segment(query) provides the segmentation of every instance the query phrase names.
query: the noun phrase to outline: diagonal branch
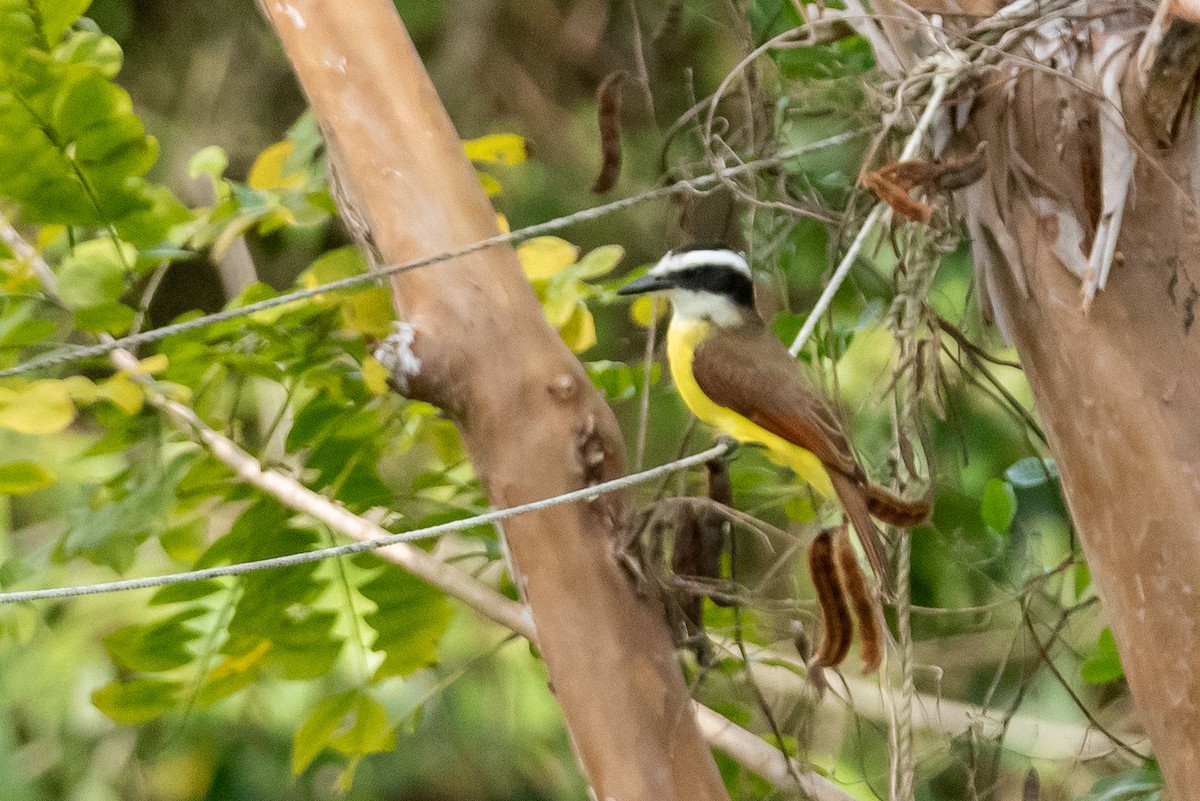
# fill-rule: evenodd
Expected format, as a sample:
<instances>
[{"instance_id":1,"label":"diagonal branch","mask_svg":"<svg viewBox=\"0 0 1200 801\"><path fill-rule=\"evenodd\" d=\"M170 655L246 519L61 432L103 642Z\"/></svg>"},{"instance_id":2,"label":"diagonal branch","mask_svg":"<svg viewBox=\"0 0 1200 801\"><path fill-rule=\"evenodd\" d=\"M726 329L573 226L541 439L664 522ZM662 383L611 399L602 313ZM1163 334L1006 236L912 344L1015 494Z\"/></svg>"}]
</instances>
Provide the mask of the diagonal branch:
<instances>
[{"instance_id":1,"label":"diagonal branch","mask_svg":"<svg viewBox=\"0 0 1200 801\"><path fill-rule=\"evenodd\" d=\"M304 486L296 479L266 467L229 438L209 427L190 407L163 394L151 378L142 372L137 358L126 349L116 349L109 354L114 366L140 382L150 403L236 474L238 478L275 498L293 510L306 514L353 540L365 543L395 535L372 522L352 513L334 501ZM803 769L757 736L701 704L693 703L693 710L704 737L746 769L782 788L802 787L817 801L854 801L851 797L822 775ZM465 572L408 543L398 542L376 549L377 554L460 601L479 614L534 642L535 626L527 606L507 598ZM49 294L57 295L55 276L39 252L0 213L0 238L18 258L28 262ZM709 452L698 455L709 459ZM657 473L646 471L652 479Z\"/></svg>"}]
</instances>

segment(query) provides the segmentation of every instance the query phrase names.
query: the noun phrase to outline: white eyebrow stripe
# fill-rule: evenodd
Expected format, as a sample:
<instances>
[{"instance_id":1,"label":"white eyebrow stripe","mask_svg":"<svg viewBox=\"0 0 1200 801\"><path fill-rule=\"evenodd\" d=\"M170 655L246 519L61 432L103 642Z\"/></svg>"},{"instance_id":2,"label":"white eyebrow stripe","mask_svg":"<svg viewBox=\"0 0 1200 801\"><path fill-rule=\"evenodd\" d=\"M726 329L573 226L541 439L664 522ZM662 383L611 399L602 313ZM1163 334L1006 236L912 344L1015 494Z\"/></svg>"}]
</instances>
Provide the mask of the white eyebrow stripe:
<instances>
[{"instance_id":1,"label":"white eyebrow stripe","mask_svg":"<svg viewBox=\"0 0 1200 801\"><path fill-rule=\"evenodd\" d=\"M660 276L694 267L707 266L722 266L731 268L751 278L750 266L744 256L732 250L710 250L695 250L678 253L668 252L660 260L648 273L652 275Z\"/></svg>"}]
</instances>

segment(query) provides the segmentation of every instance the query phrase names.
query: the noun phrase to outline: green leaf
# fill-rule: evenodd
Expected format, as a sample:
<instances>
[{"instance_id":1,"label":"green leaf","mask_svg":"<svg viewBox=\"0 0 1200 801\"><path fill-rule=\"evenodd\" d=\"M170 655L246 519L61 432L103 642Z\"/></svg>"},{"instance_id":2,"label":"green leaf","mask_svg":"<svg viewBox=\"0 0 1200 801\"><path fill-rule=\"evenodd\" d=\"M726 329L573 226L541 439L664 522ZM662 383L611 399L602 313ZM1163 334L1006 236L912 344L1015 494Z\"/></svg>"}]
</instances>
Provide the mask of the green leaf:
<instances>
[{"instance_id":1,"label":"green leaf","mask_svg":"<svg viewBox=\"0 0 1200 801\"><path fill-rule=\"evenodd\" d=\"M41 22L41 31L48 45L53 45L59 41L68 27L86 11L91 4L91 0L35 0L32 4L37 7Z\"/></svg>"},{"instance_id":2,"label":"green leaf","mask_svg":"<svg viewBox=\"0 0 1200 801\"><path fill-rule=\"evenodd\" d=\"M337 428L339 420L355 410L348 400L330 398L329 393L322 392L317 395L297 412L285 441L285 447L288 453L293 453L305 447L310 447L328 432Z\"/></svg>"},{"instance_id":3,"label":"green leaf","mask_svg":"<svg viewBox=\"0 0 1200 801\"><path fill-rule=\"evenodd\" d=\"M378 700L359 690L351 690L325 698L318 702L293 738L292 770L294 774L301 774L324 749L333 749L353 759L389 750L395 746L396 729L388 722L386 710Z\"/></svg>"},{"instance_id":4,"label":"green leaf","mask_svg":"<svg viewBox=\"0 0 1200 801\"><path fill-rule=\"evenodd\" d=\"M349 756L363 756L388 750L395 746L395 728L389 724L385 707L376 698L364 693L359 695L354 710L354 724L337 732L330 740L331 745L340 752Z\"/></svg>"},{"instance_id":5,"label":"green leaf","mask_svg":"<svg viewBox=\"0 0 1200 801\"><path fill-rule=\"evenodd\" d=\"M133 671L146 672L158 672L170 670L188 664L194 657L188 645L199 636L199 631L187 625L187 622L208 612L204 607L192 607L160 621L123 627L104 638L105 648L114 663Z\"/></svg>"},{"instance_id":6,"label":"green leaf","mask_svg":"<svg viewBox=\"0 0 1200 801\"><path fill-rule=\"evenodd\" d=\"M1137 766L1119 774L1098 779L1089 792L1079 801L1159 801L1163 798L1164 782L1160 768L1155 760L1150 759Z\"/></svg>"},{"instance_id":7,"label":"green leaf","mask_svg":"<svg viewBox=\"0 0 1200 801\"><path fill-rule=\"evenodd\" d=\"M1005 472L1005 476L1012 485L1023 489L1034 488L1042 485L1049 481L1055 481L1059 478L1055 461L1049 458L1041 459L1033 457L1026 457L1012 464Z\"/></svg>"},{"instance_id":8,"label":"green leaf","mask_svg":"<svg viewBox=\"0 0 1200 801\"><path fill-rule=\"evenodd\" d=\"M126 682L114 682L93 692L91 701L102 712L117 723L129 725L141 724L155 719L175 706L177 695L182 689L181 683L151 678L139 678Z\"/></svg>"},{"instance_id":9,"label":"green leaf","mask_svg":"<svg viewBox=\"0 0 1200 801\"><path fill-rule=\"evenodd\" d=\"M314 606L328 582L316 576L319 565L310 563L251 573L241 579L242 592L228 627L228 637L220 652L236 659L265 648L261 657L263 664L289 679L315 678L325 674L337 659L343 644L341 637L334 632L338 614ZM226 535L218 539L198 561L198 567L263 559L309 550L319 541L316 532L289 524L291 513L274 500L261 499L246 509Z\"/></svg>"},{"instance_id":10,"label":"green leaf","mask_svg":"<svg viewBox=\"0 0 1200 801\"><path fill-rule=\"evenodd\" d=\"M359 591L376 605L377 610L364 616L365 620L377 633L373 648L386 656L374 675L375 682L393 676L408 676L416 671L436 664L438 644L453 615L453 611L442 592L400 569L388 566L372 579L359 587Z\"/></svg>"},{"instance_id":11,"label":"green leaf","mask_svg":"<svg viewBox=\"0 0 1200 801\"><path fill-rule=\"evenodd\" d=\"M207 175L215 185L219 183L228 165L228 157L224 149L216 145L212 145L202 149L193 155L188 164L188 174L190 178L194 179Z\"/></svg>"},{"instance_id":12,"label":"green leaf","mask_svg":"<svg viewBox=\"0 0 1200 801\"><path fill-rule=\"evenodd\" d=\"M395 317L390 291L387 287L365 285L360 288L331 294L327 297L338 304L343 324L348 330L379 339L390 334ZM313 262L309 269L299 276L296 283L303 288L313 288L335 280L363 274L367 269L366 261L358 248L347 246L327 252Z\"/></svg>"},{"instance_id":13,"label":"green leaf","mask_svg":"<svg viewBox=\"0 0 1200 801\"><path fill-rule=\"evenodd\" d=\"M225 587L219 579L206 579L161 587L151 597L148 604L152 606L192 601L211 595L221 590Z\"/></svg>"},{"instance_id":14,"label":"green leaf","mask_svg":"<svg viewBox=\"0 0 1200 801\"><path fill-rule=\"evenodd\" d=\"M605 360L584 363L585 368L593 384L611 400L622 400L635 396L640 390L644 375L643 366ZM657 363L651 367L650 380L651 384L655 384L659 381L660 367Z\"/></svg>"},{"instance_id":15,"label":"green leaf","mask_svg":"<svg viewBox=\"0 0 1200 801\"><path fill-rule=\"evenodd\" d=\"M359 690L349 690L323 699L316 704L305 721L296 732L293 738L292 772L297 775L303 772L322 751L330 747L332 737L356 703Z\"/></svg>"},{"instance_id":16,"label":"green leaf","mask_svg":"<svg viewBox=\"0 0 1200 801\"><path fill-rule=\"evenodd\" d=\"M123 65L123 53L116 40L97 31L85 30L78 30L70 33L64 42L55 49L54 56L59 61L90 65L106 78L111 79L117 75Z\"/></svg>"},{"instance_id":17,"label":"green leaf","mask_svg":"<svg viewBox=\"0 0 1200 801\"><path fill-rule=\"evenodd\" d=\"M593 249L579 260L574 269L576 276L583 280L588 280L608 274L619 264L625 253L624 248L618 245L607 245Z\"/></svg>"},{"instance_id":18,"label":"green leaf","mask_svg":"<svg viewBox=\"0 0 1200 801\"><path fill-rule=\"evenodd\" d=\"M123 239L137 245L154 245L164 238L169 226L188 217L186 210L166 188L152 185L141 177L157 158L157 142L146 134L126 91L109 81L121 58L115 42L92 31L78 31L59 47L61 36L87 2L40 0L38 6L18 2L0 6L0 194L18 204L25 220L81 227L113 226Z\"/></svg>"},{"instance_id":19,"label":"green leaf","mask_svg":"<svg viewBox=\"0 0 1200 801\"><path fill-rule=\"evenodd\" d=\"M157 464L149 459L140 459L129 469L119 474L106 485L95 489L68 513L69 529L57 548L56 557L62 561L82 555L94 563L108 566L118 572L124 572L132 564L136 547L164 525L174 504L175 489L196 454L183 451L167 464Z\"/></svg>"},{"instance_id":20,"label":"green leaf","mask_svg":"<svg viewBox=\"0 0 1200 801\"><path fill-rule=\"evenodd\" d=\"M54 483L56 477L44 467L32 462L25 461L0 464L0 495L22 495L30 493Z\"/></svg>"},{"instance_id":21,"label":"green leaf","mask_svg":"<svg viewBox=\"0 0 1200 801\"><path fill-rule=\"evenodd\" d=\"M117 302L109 302L101 305L78 309L75 316L76 325L82 330L91 333L104 333L117 336L127 333L131 328L136 317L136 312L133 308Z\"/></svg>"},{"instance_id":22,"label":"green leaf","mask_svg":"<svg viewBox=\"0 0 1200 801\"><path fill-rule=\"evenodd\" d=\"M980 504L980 511L982 519L989 528L1000 535L1007 532L1015 516L1017 505L1015 492L1011 484L1001 479L993 478L988 481L983 493Z\"/></svg>"},{"instance_id":23,"label":"green leaf","mask_svg":"<svg viewBox=\"0 0 1200 801\"><path fill-rule=\"evenodd\" d=\"M75 308L95 307L114 302L124 293L127 287L126 279L138 253L134 247L123 242L119 247L108 238L101 238L81 243L65 258L59 271L59 294L64 303Z\"/></svg>"},{"instance_id":24,"label":"green leaf","mask_svg":"<svg viewBox=\"0 0 1200 801\"><path fill-rule=\"evenodd\" d=\"M1081 675L1084 680L1093 684L1103 684L1123 678L1124 672L1117 649L1114 636L1110 628L1107 627L1101 631L1095 651L1081 666Z\"/></svg>"},{"instance_id":25,"label":"green leaf","mask_svg":"<svg viewBox=\"0 0 1200 801\"><path fill-rule=\"evenodd\" d=\"M206 707L241 690L253 682L262 672L264 661L270 650L270 642L261 641L246 652L229 656L213 668L208 674L196 695L196 704L201 707Z\"/></svg>"},{"instance_id":26,"label":"green leaf","mask_svg":"<svg viewBox=\"0 0 1200 801\"><path fill-rule=\"evenodd\" d=\"M1074 575L1074 589L1076 598L1082 598L1087 589L1091 584L1091 574L1087 564L1082 562L1076 565Z\"/></svg>"}]
</instances>

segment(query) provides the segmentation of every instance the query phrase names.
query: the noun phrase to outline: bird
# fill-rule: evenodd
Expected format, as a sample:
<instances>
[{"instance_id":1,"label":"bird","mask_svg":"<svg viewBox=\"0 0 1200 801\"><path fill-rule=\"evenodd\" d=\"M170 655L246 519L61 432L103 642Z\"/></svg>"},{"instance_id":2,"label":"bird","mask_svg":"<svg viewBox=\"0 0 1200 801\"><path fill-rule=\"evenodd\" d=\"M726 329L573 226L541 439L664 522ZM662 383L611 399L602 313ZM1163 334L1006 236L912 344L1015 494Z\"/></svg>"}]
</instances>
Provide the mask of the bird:
<instances>
[{"instance_id":1,"label":"bird","mask_svg":"<svg viewBox=\"0 0 1200 801\"><path fill-rule=\"evenodd\" d=\"M738 442L765 446L767 458L788 468L825 498L836 499L854 528L871 569L886 589L888 582L888 558L883 538L873 518L896 526L911 527L929 518L930 500L907 501L872 483L853 453L844 430L829 401L802 376L799 364L772 333L755 307L752 271L745 256L721 243L700 243L666 253L647 273L617 289L620 296L662 292L670 300L673 310L666 337L667 362L677 391L694 415Z\"/></svg>"}]
</instances>

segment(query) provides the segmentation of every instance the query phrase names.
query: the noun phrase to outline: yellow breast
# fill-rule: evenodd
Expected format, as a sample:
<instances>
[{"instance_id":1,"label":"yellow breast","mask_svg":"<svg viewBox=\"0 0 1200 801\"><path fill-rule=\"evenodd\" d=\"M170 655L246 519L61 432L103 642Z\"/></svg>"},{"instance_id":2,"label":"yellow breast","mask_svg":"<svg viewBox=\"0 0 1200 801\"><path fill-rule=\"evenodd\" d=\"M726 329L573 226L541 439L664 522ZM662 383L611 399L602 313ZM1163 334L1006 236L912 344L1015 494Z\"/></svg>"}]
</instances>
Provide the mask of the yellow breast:
<instances>
[{"instance_id":1,"label":"yellow breast","mask_svg":"<svg viewBox=\"0 0 1200 801\"><path fill-rule=\"evenodd\" d=\"M702 320L681 320L674 316L668 328L667 343L668 361L675 386L689 409L699 418L740 442L757 443L765 446L769 457L778 464L791 468L798 476L812 485L818 492L827 497L834 497L834 491L828 475L819 459L812 453L759 426L740 414L711 400L701 389L695 379L692 368L693 357L697 346L712 332L713 324Z\"/></svg>"}]
</instances>

